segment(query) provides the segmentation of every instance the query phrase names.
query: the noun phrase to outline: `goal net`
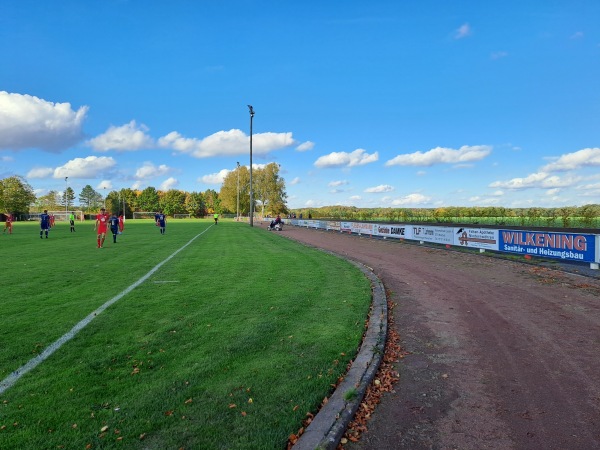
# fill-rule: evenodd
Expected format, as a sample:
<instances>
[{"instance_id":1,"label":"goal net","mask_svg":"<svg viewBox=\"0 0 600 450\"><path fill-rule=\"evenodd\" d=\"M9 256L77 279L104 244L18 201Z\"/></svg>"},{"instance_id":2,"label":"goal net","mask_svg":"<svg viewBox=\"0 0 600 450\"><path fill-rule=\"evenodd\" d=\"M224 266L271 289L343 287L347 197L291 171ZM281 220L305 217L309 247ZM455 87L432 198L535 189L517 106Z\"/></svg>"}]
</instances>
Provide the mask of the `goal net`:
<instances>
[{"instance_id":1,"label":"goal net","mask_svg":"<svg viewBox=\"0 0 600 450\"><path fill-rule=\"evenodd\" d=\"M155 219L156 212L139 212L137 211L132 213L133 215L132 219Z\"/></svg>"},{"instance_id":2,"label":"goal net","mask_svg":"<svg viewBox=\"0 0 600 450\"><path fill-rule=\"evenodd\" d=\"M79 210L69 211L61 210L63 211L48 211L49 216L54 216L55 221L69 221L70 214L74 214L75 220L84 221L84 215L83 211ZM41 213L36 213L36 217L38 221Z\"/></svg>"},{"instance_id":3,"label":"goal net","mask_svg":"<svg viewBox=\"0 0 600 450\"><path fill-rule=\"evenodd\" d=\"M174 214L173 217L175 219L187 219L191 218L191 214Z\"/></svg>"}]
</instances>

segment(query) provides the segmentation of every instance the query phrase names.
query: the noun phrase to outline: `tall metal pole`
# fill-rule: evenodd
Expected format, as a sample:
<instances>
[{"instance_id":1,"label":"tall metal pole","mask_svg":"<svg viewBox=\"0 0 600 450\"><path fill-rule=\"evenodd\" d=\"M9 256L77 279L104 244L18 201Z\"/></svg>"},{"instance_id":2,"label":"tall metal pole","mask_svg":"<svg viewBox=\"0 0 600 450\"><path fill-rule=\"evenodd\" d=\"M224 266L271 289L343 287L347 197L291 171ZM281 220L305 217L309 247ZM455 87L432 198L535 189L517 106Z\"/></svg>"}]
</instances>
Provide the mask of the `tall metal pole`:
<instances>
[{"instance_id":1,"label":"tall metal pole","mask_svg":"<svg viewBox=\"0 0 600 450\"><path fill-rule=\"evenodd\" d=\"M239 175L240 164L241 163L237 162L237 208L236 221L240 222L239 221L239 197L240 193L239 188L239 184L240 180Z\"/></svg>"},{"instance_id":2,"label":"tall metal pole","mask_svg":"<svg viewBox=\"0 0 600 450\"><path fill-rule=\"evenodd\" d=\"M253 200L253 191L252 170L252 139L253 133L252 129L253 125L253 118L255 113L253 109L252 105L248 105L249 110L250 114L250 219L250 226L253 226L254 205Z\"/></svg>"},{"instance_id":3,"label":"tall metal pole","mask_svg":"<svg viewBox=\"0 0 600 450\"><path fill-rule=\"evenodd\" d=\"M68 184L68 176L66 176L65 179L65 196L64 194L65 202L65 220L67 221L69 220L68 215L68 198L67 194Z\"/></svg>"}]
</instances>

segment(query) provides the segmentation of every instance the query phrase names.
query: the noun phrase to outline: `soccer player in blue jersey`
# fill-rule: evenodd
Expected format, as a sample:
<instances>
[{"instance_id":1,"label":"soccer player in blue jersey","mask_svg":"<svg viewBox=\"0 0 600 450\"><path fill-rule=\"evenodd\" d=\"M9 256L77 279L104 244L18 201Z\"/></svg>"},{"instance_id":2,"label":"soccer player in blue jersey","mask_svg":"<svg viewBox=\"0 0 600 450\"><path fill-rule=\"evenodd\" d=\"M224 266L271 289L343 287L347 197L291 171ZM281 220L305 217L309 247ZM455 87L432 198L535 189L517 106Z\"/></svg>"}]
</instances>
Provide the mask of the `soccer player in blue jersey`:
<instances>
[{"instance_id":1,"label":"soccer player in blue jersey","mask_svg":"<svg viewBox=\"0 0 600 450\"><path fill-rule=\"evenodd\" d=\"M115 213L113 213L109 220L109 224L113 237L113 243L117 243L117 235L119 232L119 219Z\"/></svg>"},{"instance_id":2,"label":"soccer player in blue jersey","mask_svg":"<svg viewBox=\"0 0 600 450\"><path fill-rule=\"evenodd\" d=\"M160 228L160 233L164 235L165 234L166 222L166 217L162 210L159 210L157 214L155 216L156 223Z\"/></svg>"},{"instance_id":3,"label":"soccer player in blue jersey","mask_svg":"<svg viewBox=\"0 0 600 450\"><path fill-rule=\"evenodd\" d=\"M41 240L43 238L43 234L45 233L45 237L48 238L48 233L50 226L50 217L47 211L48 210L44 210L42 214L40 216L40 225L41 229L40 232L40 236Z\"/></svg>"}]
</instances>

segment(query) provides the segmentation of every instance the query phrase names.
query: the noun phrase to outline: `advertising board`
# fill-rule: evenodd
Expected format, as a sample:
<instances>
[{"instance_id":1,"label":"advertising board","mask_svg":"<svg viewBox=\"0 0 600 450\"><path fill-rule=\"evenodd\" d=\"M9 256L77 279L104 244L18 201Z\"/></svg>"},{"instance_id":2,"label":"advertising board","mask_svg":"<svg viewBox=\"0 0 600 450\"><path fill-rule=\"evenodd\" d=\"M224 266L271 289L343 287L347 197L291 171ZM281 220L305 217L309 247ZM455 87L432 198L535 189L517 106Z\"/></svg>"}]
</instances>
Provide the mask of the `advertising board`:
<instances>
[{"instance_id":1,"label":"advertising board","mask_svg":"<svg viewBox=\"0 0 600 450\"><path fill-rule=\"evenodd\" d=\"M492 229L470 228L454 228L454 245L475 248L493 250L497 251L499 247L498 240L498 230Z\"/></svg>"},{"instance_id":2,"label":"advertising board","mask_svg":"<svg viewBox=\"0 0 600 450\"><path fill-rule=\"evenodd\" d=\"M499 230L499 251L523 254L528 254L534 256L584 262L592 262L596 261L596 236L589 234L563 233L536 231L509 230Z\"/></svg>"}]
</instances>

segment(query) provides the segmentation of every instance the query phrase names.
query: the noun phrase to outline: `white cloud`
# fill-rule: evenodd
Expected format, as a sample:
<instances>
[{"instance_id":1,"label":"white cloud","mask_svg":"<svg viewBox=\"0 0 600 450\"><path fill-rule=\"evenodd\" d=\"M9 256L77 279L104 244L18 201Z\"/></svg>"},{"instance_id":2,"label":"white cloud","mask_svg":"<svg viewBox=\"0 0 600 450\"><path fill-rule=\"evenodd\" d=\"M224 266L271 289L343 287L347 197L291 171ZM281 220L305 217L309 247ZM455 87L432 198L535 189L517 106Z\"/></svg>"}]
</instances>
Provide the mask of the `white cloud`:
<instances>
[{"instance_id":1,"label":"white cloud","mask_svg":"<svg viewBox=\"0 0 600 450\"><path fill-rule=\"evenodd\" d=\"M332 181L328 183L328 186L331 187L336 187L349 184L350 183L346 180L335 180L337 181Z\"/></svg>"},{"instance_id":2,"label":"white cloud","mask_svg":"<svg viewBox=\"0 0 600 450\"><path fill-rule=\"evenodd\" d=\"M472 33L470 25L466 23L462 25L455 31L454 35L455 39L460 39L464 38L468 36Z\"/></svg>"},{"instance_id":3,"label":"white cloud","mask_svg":"<svg viewBox=\"0 0 600 450\"><path fill-rule=\"evenodd\" d=\"M358 201L362 199L362 197L358 195L355 195L350 197L350 200L354 201Z\"/></svg>"},{"instance_id":4,"label":"white cloud","mask_svg":"<svg viewBox=\"0 0 600 450\"><path fill-rule=\"evenodd\" d=\"M249 153L249 136L239 129L233 129L228 131L220 131L209 136L203 139L186 138L174 131L158 139L158 143L160 147L169 148L184 153L189 154L197 158L204 158L216 156L231 156ZM266 133L253 134L253 155L266 155L272 151L291 146L296 144L291 132L283 133L275 133L270 132Z\"/></svg>"},{"instance_id":5,"label":"white cloud","mask_svg":"<svg viewBox=\"0 0 600 450\"><path fill-rule=\"evenodd\" d=\"M541 170L545 172L560 171L573 170L593 166L600 166L600 148L596 147L597 148L586 148L575 152L562 155L553 162L543 167Z\"/></svg>"},{"instance_id":6,"label":"white cloud","mask_svg":"<svg viewBox=\"0 0 600 450\"><path fill-rule=\"evenodd\" d=\"M419 170L421 171L417 171L416 174L418 176L422 176L426 175L427 172L425 171Z\"/></svg>"},{"instance_id":7,"label":"white cloud","mask_svg":"<svg viewBox=\"0 0 600 450\"><path fill-rule=\"evenodd\" d=\"M227 175L231 171L227 169L223 169L217 173L209 174L210 175L205 175L197 180L207 184L222 184L224 180L224 179Z\"/></svg>"},{"instance_id":8,"label":"white cloud","mask_svg":"<svg viewBox=\"0 0 600 450\"><path fill-rule=\"evenodd\" d=\"M135 177L139 179L145 179L152 178L168 174L172 170L168 166L163 164L159 166L155 166L152 162L144 162L142 166L136 170Z\"/></svg>"},{"instance_id":9,"label":"white cloud","mask_svg":"<svg viewBox=\"0 0 600 450\"><path fill-rule=\"evenodd\" d=\"M360 166L377 161L379 157L377 152L369 155L364 149L357 149L350 153L344 152L333 152L327 155L322 156L317 159L314 164L316 167L323 168L349 167Z\"/></svg>"},{"instance_id":10,"label":"white cloud","mask_svg":"<svg viewBox=\"0 0 600 450\"><path fill-rule=\"evenodd\" d=\"M39 168L34 168L29 171L26 176L26 178L36 179L37 178L47 178L52 176L54 172L54 168L49 168L37 167Z\"/></svg>"},{"instance_id":11,"label":"white cloud","mask_svg":"<svg viewBox=\"0 0 600 450\"><path fill-rule=\"evenodd\" d=\"M88 110L87 106L80 107L77 111L72 110L70 103L52 103L34 96L11 93L0 91L0 149L20 150L30 148L38 148L45 151L58 152L74 145L83 139L82 125Z\"/></svg>"},{"instance_id":12,"label":"white cloud","mask_svg":"<svg viewBox=\"0 0 600 450\"><path fill-rule=\"evenodd\" d=\"M302 180L298 177L296 177L292 180L291 180L289 184L292 185L296 185L300 183L301 181Z\"/></svg>"},{"instance_id":13,"label":"white cloud","mask_svg":"<svg viewBox=\"0 0 600 450\"><path fill-rule=\"evenodd\" d=\"M496 60L504 58L508 56L508 53L504 51L499 51L491 53L490 57L492 60Z\"/></svg>"},{"instance_id":14,"label":"white cloud","mask_svg":"<svg viewBox=\"0 0 600 450\"><path fill-rule=\"evenodd\" d=\"M379 186L368 188L363 191L366 193L376 193L389 192L394 190L393 186L387 185L379 185Z\"/></svg>"},{"instance_id":15,"label":"white cloud","mask_svg":"<svg viewBox=\"0 0 600 450\"><path fill-rule=\"evenodd\" d=\"M490 154L492 150L492 146L482 145L477 146L463 146L459 149L437 147L426 152L419 151L409 154L399 155L386 162L384 166L392 166L396 165L407 166L431 166L435 164L453 164L470 162L482 160Z\"/></svg>"},{"instance_id":16,"label":"white cloud","mask_svg":"<svg viewBox=\"0 0 600 450\"><path fill-rule=\"evenodd\" d=\"M580 31L577 31L579 32L575 32L572 36L571 34L570 39L580 39L584 37L584 33Z\"/></svg>"},{"instance_id":17,"label":"white cloud","mask_svg":"<svg viewBox=\"0 0 600 450\"><path fill-rule=\"evenodd\" d=\"M0 161L5 162L13 162L14 160L14 158L9 156L2 156L1 158L0 156Z\"/></svg>"},{"instance_id":18,"label":"white cloud","mask_svg":"<svg viewBox=\"0 0 600 450\"><path fill-rule=\"evenodd\" d=\"M404 197L397 198L392 201L392 205L396 206L413 205L422 205L427 203L431 201L431 197L428 197L418 193L414 193L408 195Z\"/></svg>"},{"instance_id":19,"label":"white cloud","mask_svg":"<svg viewBox=\"0 0 600 450\"><path fill-rule=\"evenodd\" d=\"M147 134L148 128L142 124L138 126L134 120L126 124L118 127L112 126L104 133L87 141L87 144L95 150L100 151L107 151L111 150L124 151L133 151L143 149L154 148L154 140Z\"/></svg>"},{"instance_id":20,"label":"white cloud","mask_svg":"<svg viewBox=\"0 0 600 450\"><path fill-rule=\"evenodd\" d=\"M307 141L302 143L296 147L296 150L301 152L311 150L313 149L315 145L314 143L310 141Z\"/></svg>"},{"instance_id":21,"label":"white cloud","mask_svg":"<svg viewBox=\"0 0 600 450\"><path fill-rule=\"evenodd\" d=\"M100 191L101 191L102 195L106 196L113 187L112 182L109 180L103 180L97 185L96 189Z\"/></svg>"},{"instance_id":22,"label":"white cloud","mask_svg":"<svg viewBox=\"0 0 600 450\"><path fill-rule=\"evenodd\" d=\"M574 176L562 177L557 176L544 172L538 172L529 175L523 178L516 178L506 181L497 181L490 184L489 187L516 190L536 188L549 189L569 187L574 185L581 180L581 177Z\"/></svg>"},{"instance_id":23,"label":"white cloud","mask_svg":"<svg viewBox=\"0 0 600 450\"><path fill-rule=\"evenodd\" d=\"M63 178L66 176L76 178L95 178L113 169L117 163L112 157L103 157L89 156L85 158L76 158L67 162L64 166L58 167L54 170L54 178Z\"/></svg>"},{"instance_id":24,"label":"white cloud","mask_svg":"<svg viewBox=\"0 0 600 450\"><path fill-rule=\"evenodd\" d=\"M178 184L179 186L179 182L176 178L171 177L162 182L158 190L165 191L167 191L171 189L174 189Z\"/></svg>"}]
</instances>

